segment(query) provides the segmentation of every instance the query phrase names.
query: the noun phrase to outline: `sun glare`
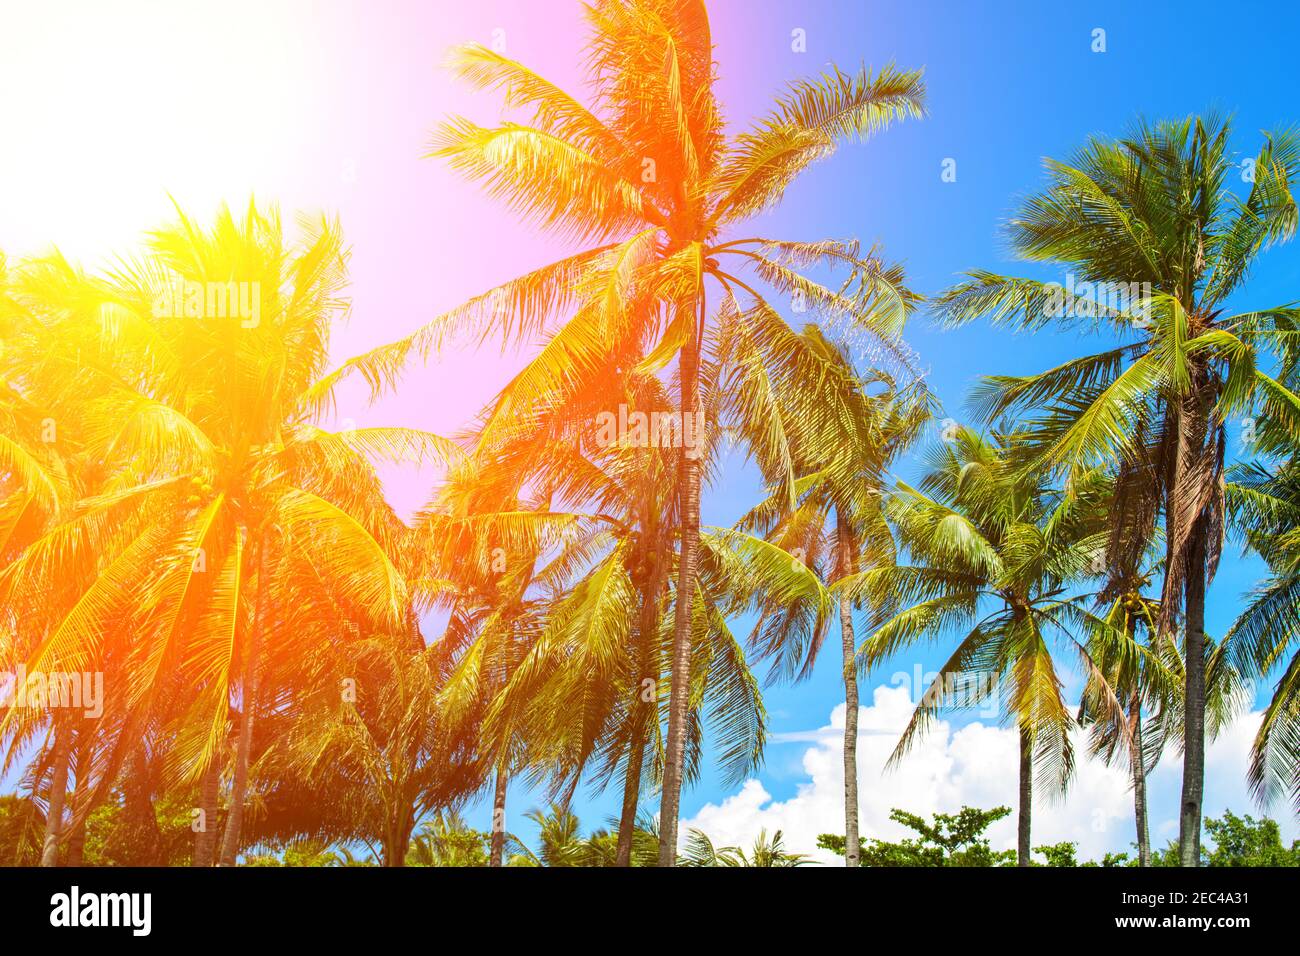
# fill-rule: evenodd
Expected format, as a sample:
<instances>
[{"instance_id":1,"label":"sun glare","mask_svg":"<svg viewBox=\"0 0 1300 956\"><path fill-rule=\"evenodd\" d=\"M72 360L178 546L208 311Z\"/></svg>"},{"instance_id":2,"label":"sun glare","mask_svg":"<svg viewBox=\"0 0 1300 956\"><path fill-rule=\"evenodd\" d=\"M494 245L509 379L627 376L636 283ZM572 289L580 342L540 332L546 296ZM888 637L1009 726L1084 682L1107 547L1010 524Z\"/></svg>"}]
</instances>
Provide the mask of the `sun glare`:
<instances>
[{"instance_id":1,"label":"sun glare","mask_svg":"<svg viewBox=\"0 0 1300 956\"><path fill-rule=\"evenodd\" d=\"M11 255L42 251L52 242L71 257L93 260L132 246L142 231L172 217L168 194L187 208L210 209L225 199L237 203L253 192L281 198L292 181L291 170L315 124L323 97L324 64L310 53L311 7L294 2L183 2L56 0L33 4L6 3L0 33L0 89L5 89L5 148L0 153L0 248Z\"/></svg>"}]
</instances>

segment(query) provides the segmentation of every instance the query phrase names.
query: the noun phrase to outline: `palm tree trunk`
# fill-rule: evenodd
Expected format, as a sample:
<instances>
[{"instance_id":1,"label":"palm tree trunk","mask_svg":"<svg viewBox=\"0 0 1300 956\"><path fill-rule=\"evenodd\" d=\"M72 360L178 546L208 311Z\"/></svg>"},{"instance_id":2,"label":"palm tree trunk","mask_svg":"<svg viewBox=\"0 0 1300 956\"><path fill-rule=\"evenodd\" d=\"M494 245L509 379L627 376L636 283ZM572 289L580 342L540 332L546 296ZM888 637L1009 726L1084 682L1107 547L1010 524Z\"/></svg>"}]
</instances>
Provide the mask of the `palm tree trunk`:
<instances>
[{"instance_id":1,"label":"palm tree trunk","mask_svg":"<svg viewBox=\"0 0 1300 956\"><path fill-rule=\"evenodd\" d=\"M1140 867L1149 867L1151 862L1147 809L1146 772L1142 747L1141 698L1139 693L1133 692L1130 705L1131 729L1133 740L1133 755L1131 761L1134 791L1134 805L1139 861Z\"/></svg>"},{"instance_id":2,"label":"palm tree trunk","mask_svg":"<svg viewBox=\"0 0 1300 956\"><path fill-rule=\"evenodd\" d=\"M1189 541L1185 583L1186 614L1185 625L1185 695L1184 730L1184 771L1182 779L1179 847L1181 865L1187 867L1200 866L1200 838L1204 776L1205 727L1204 723L1206 699L1204 655L1205 641L1204 629L1206 553L1206 523L1203 515L1198 518Z\"/></svg>"},{"instance_id":3,"label":"palm tree trunk","mask_svg":"<svg viewBox=\"0 0 1300 956\"><path fill-rule=\"evenodd\" d=\"M845 827L846 838L845 857L847 867L857 867L859 863L860 845L859 841L857 745L859 710L859 692L857 680L856 645L853 627L851 602L842 596L839 603L842 644L843 674L846 707L843 749ZM837 511L837 535L840 547L839 561L842 577L855 572L852 532L846 519Z\"/></svg>"},{"instance_id":4,"label":"palm tree trunk","mask_svg":"<svg viewBox=\"0 0 1300 956\"><path fill-rule=\"evenodd\" d=\"M215 755L203 777L201 792L201 804L203 828L195 834L193 858L191 865L195 867L211 867L213 863L213 855L216 843L216 828L221 769L219 761Z\"/></svg>"},{"instance_id":5,"label":"palm tree trunk","mask_svg":"<svg viewBox=\"0 0 1300 956\"><path fill-rule=\"evenodd\" d=\"M502 867L504 862L505 828L505 810L508 780L506 773L499 768L497 772L493 804L490 859L489 865L493 867Z\"/></svg>"},{"instance_id":6,"label":"palm tree trunk","mask_svg":"<svg viewBox=\"0 0 1300 956\"><path fill-rule=\"evenodd\" d=\"M258 660L266 590L264 582L265 555L263 546L258 558L257 603L249 640L243 678L243 696L239 735L236 742L235 763L230 806L220 850L219 866L234 866L239 847L249 765L258 681Z\"/></svg>"},{"instance_id":7,"label":"palm tree trunk","mask_svg":"<svg viewBox=\"0 0 1300 956\"><path fill-rule=\"evenodd\" d=\"M84 863L84 849L86 837L86 822L84 819L74 825L69 835L67 856L65 865L69 867L82 867Z\"/></svg>"},{"instance_id":8,"label":"palm tree trunk","mask_svg":"<svg viewBox=\"0 0 1300 956\"><path fill-rule=\"evenodd\" d=\"M620 817L615 865L619 867L631 867L631 856L646 745L648 741L648 722L658 711L653 697L649 702L643 699L643 690L639 682L634 691L637 696L632 709L633 729L629 746L627 770L624 785L624 796ZM655 660L659 628L659 601L664 582L663 563L654 555L650 555L651 566L643 592L640 623L638 669L641 680L653 680L657 687L659 673L651 674L651 664Z\"/></svg>"},{"instance_id":9,"label":"palm tree trunk","mask_svg":"<svg viewBox=\"0 0 1300 956\"><path fill-rule=\"evenodd\" d=\"M90 742L90 734L79 734L77 740L75 767L76 780L73 796L72 812L68 822L70 829L67 845L67 855L65 865L69 867L83 867L86 833L87 803L94 798L94 789L89 784L89 773L88 769Z\"/></svg>"},{"instance_id":10,"label":"palm tree trunk","mask_svg":"<svg viewBox=\"0 0 1300 956\"><path fill-rule=\"evenodd\" d=\"M624 785L624 793L619 825L615 865L619 867L631 867L631 854L638 803L642 768L644 761L646 738L644 719L638 717L629 746L628 763Z\"/></svg>"},{"instance_id":11,"label":"palm tree trunk","mask_svg":"<svg viewBox=\"0 0 1300 956\"><path fill-rule=\"evenodd\" d=\"M402 868L406 866L406 857L410 848L411 834L414 827L414 822L412 810L408 807L397 811L401 814L400 819L393 821L382 847L383 863L384 867Z\"/></svg>"},{"instance_id":12,"label":"palm tree trunk","mask_svg":"<svg viewBox=\"0 0 1300 956\"><path fill-rule=\"evenodd\" d=\"M679 570L675 610L671 684L660 816L659 866L674 866L677 848L678 822L685 750L691 647L691 612L696 585L700 512L700 472L698 459L684 446L680 460L679 483L681 526ZM683 414L691 414L699 431L698 411L700 403L698 373L699 355L699 337L697 333L682 350L680 368Z\"/></svg>"},{"instance_id":13,"label":"palm tree trunk","mask_svg":"<svg viewBox=\"0 0 1300 956\"><path fill-rule=\"evenodd\" d=\"M1031 833L1032 811L1033 769L1033 741L1031 731L1023 724L1020 729L1019 786L1018 840L1017 847L1017 866L1026 867L1031 866Z\"/></svg>"},{"instance_id":14,"label":"palm tree trunk","mask_svg":"<svg viewBox=\"0 0 1300 956\"><path fill-rule=\"evenodd\" d=\"M64 730L55 726L54 733L53 771L48 798L48 809L41 860L41 867L54 867L58 865L58 850L61 835L70 759L68 736L71 730Z\"/></svg>"}]
</instances>

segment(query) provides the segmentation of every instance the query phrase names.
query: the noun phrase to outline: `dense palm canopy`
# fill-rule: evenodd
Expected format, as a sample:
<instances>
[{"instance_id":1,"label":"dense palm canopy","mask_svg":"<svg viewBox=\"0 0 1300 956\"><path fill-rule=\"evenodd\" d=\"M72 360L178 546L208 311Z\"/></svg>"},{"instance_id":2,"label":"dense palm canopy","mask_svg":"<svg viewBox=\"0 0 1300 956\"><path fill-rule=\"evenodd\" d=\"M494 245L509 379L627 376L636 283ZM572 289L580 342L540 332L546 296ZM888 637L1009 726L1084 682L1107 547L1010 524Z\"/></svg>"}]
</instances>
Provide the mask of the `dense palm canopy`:
<instances>
[{"instance_id":1,"label":"dense palm canopy","mask_svg":"<svg viewBox=\"0 0 1300 956\"><path fill-rule=\"evenodd\" d=\"M1265 138L1248 190L1231 189L1230 125L1214 118L1141 125L1124 140L1092 140L1068 163L1048 161L1049 184L1010 223L1013 248L1027 260L1070 269L1066 284L977 272L936 300L939 317L955 324L983 316L1034 330L1056 321L1107 337L1106 349L1035 376L986 378L973 396L979 425L946 429L912 481L895 474L938 408L901 334L920 301L898 267L852 238L805 241L761 236L746 225L838 147L924 113L921 74L891 66L794 82L748 131L728 135L703 0L597 0L588 8L587 89L574 97L503 54L476 44L456 51L450 68L472 87L499 95L508 117L488 127L458 116L440 124L430 153L556 239L563 257L454 308L399 341L332 365L331 331L346 316L347 250L337 222L304 218L291 242L274 209L222 210L208 227L182 213L108 270L90 275L58 254L0 265L0 668L102 677L101 713L51 700L2 712L0 743L25 795L0 801L0 837L16 861L274 865L650 866L798 866L810 861L763 831L748 850L677 830L682 788L711 770L730 787L761 767L770 729L761 682L806 679L836 630L846 710L844 832L826 839L851 865L892 856L858 831L858 678L923 641L941 647L947 661L922 695L889 763L896 765L945 710L990 706L1019 738L1019 864L1030 865L1032 797L1069 784L1080 727L1093 751L1131 776L1141 865L1151 863L1144 780L1168 746L1185 751L1181 861L1198 863L1204 742L1240 710L1245 682L1283 671L1259 731L1249 778L1259 797L1300 799L1300 567L1295 450L1300 437L1295 305L1236 310L1255 254L1294 233L1300 139L1290 131ZM524 367L454 440L410 428L328 429L339 384L361 375L376 396L458 336L525 349ZM1205 591L1232 529L1271 570L1222 641L1204 634ZM735 444L765 486L732 528L703 525L700 500ZM442 469L424 507L408 523L387 501L378 468L411 461ZM505 827L512 782L544 795L530 845ZM614 785L622 805L605 826L584 834L571 801ZM1229 417L1259 416L1253 462L1225 464ZM1003 811L956 816L983 860L1004 859L977 836ZM488 829L466 823L478 800L492 809ZM922 819L894 817L933 837Z\"/></svg>"},{"instance_id":2,"label":"dense palm canopy","mask_svg":"<svg viewBox=\"0 0 1300 956\"><path fill-rule=\"evenodd\" d=\"M900 119L922 115L924 90L919 73L892 68L832 74L793 85L751 130L728 140L714 89L715 70L708 16L703 0L606 0L587 8L593 34L588 49L589 105L553 85L527 67L479 44L458 50L452 68L473 87L501 92L507 108L526 117L487 128L462 117L442 123L431 153L579 251L502 285L441 316L403 341L362 356L340 372L359 371L375 386L392 380L414 352L426 356L450 335L467 331L515 345L545 340L539 352L501 393L487 414L482 438L493 443L542 404L564 400L610 368L656 373L676 361L676 403L682 427L718 427L721 420L704 420L703 391L734 367L742 379L726 409L750 424L745 435L762 443L761 459L785 468L773 479L791 490L794 476L787 444L798 423L778 418L772 404L799 344L780 314L759 289L769 287L801 311L810 307L865 334L898 365L910 359L898 338L915 297L902 284L902 272L853 240L804 242L745 235L745 220L776 205L791 182L844 141L869 135ZM687 736L693 602L676 600L664 760L661 863L673 863ZM682 448L676 494L680 526L677 595L693 595L699 572L700 460ZM841 273L839 287L827 286L807 274L812 267Z\"/></svg>"},{"instance_id":3,"label":"dense palm canopy","mask_svg":"<svg viewBox=\"0 0 1300 956\"><path fill-rule=\"evenodd\" d=\"M148 731L165 734L167 774L179 784L195 782L224 757L230 723L236 721L232 776L236 795L221 855L233 863L251 754L255 710L277 711L293 705L284 692L312 674L313 662L352 631L408 631L407 530L384 499L372 461L453 456L455 445L434 435L406 429L324 430L314 423L331 398L318 383L326 371L330 324L341 308L346 256L336 225L307 222L302 248L283 247L278 217L250 208L241 222L225 211L208 232L186 218L153 236L146 255L101 278L86 276L58 257L32 263L10 281L5 355L6 407L19 441L6 437L7 458L18 464L4 500L6 541L18 543L0 574L7 629L6 662L34 672L104 673L113 690L106 695L107 721L57 720L47 728L56 773L64 773L73 735L86 759L75 776L99 791L77 809L82 820ZM236 275L262 298L259 322L234 313L196 317L157 308L161 291L177 281L225 285ZM11 708L3 721L12 756L47 724L44 710ZM112 747L94 738L115 728ZM45 435L23 425L36 417Z\"/></svg>"}]
</instances>

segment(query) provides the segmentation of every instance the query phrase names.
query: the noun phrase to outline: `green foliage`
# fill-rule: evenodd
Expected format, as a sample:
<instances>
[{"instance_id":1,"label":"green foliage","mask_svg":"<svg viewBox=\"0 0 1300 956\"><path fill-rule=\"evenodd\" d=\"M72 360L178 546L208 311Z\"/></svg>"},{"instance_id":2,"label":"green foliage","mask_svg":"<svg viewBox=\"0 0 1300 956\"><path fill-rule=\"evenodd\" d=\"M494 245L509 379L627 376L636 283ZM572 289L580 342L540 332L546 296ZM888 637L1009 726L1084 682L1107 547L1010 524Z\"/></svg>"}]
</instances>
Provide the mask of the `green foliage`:
<instances>
[{"instance_id":1,"label":"green foliage","mask_svg":"<svg viewBox=\"0 0 1300 956\"><path fill-rule=\"evenodd\" d=\"M964 806L957 815L937 814L929 825L921 817L894 808L891 818L916 832L920 838L892 842L862 837L861 866L1003 866L1015 863L1015 851L992 851L983 835L988 826L1012 812L1005 806L986 811ZM1228 810L1221 819L1206 819L1205 832L1214 849L1202 848L1202 866L1300 867L1300 841L1294 841L1289 849L1282 844L1278 822L1267 818L1257 820L1249 815L1240 817ZM1051 867L1096 867L1109 868L1138 866L1138 861L1127 853L1106 853L1100 861L1078 861L1076 843L1067 841L1033 848L1044 859L1032 865ZM1180 866L1178 843L1171 841L1163 850L1153 850L1151 866L1174 867ZM817 845L843 857L846 838L837 834L820 834Z\"/></svg>"},{"instance_id":2,"label":"green foliage","mask_svg":"<svg viewBox=\"0 0 1300 956\"><path fill-rule=\"evenodd\" d=\"M526 816L538 826L538 849L535 853L513 836L507 841L513 849L510 866L578 867L606 867L615 865L618 833L598 828L585 838L582 834L580 822L576 815L559 804L552 803L548 811L532 810ZM643 816L637 819L632 837L631 866L654 866L657 858L658 833L653 821Z\"/></svg>"},{"instance_id":3,"label":"green foliage","mask_svg":"<svg viewBox=\"0 0 1300 956\"><path fill-rule=\"evenodd\" d=\"M1049 867L1061 867L1070 868L1079 866L1076 856L1077 844L1069 841L1055 844L1035 847L1032 852L1043 854L1046 863L1037 865L1045 865Z\"/></svg>"},{"instance_id":4,"label":"green foliage","mask_svg":"<svg viewBox=\"0 0 1300 956\"><path fill-rule=\"evenodd\" d=\"M891 811L890 818L916 832L919 839L906 839L896 842L862 838L861 866L892 867L986 867L1006 865L1014 861L1014 852L992 850L983 834L988 827L1011 813L1011 809L1005 806L984 810L964 806L957 814L933 814L933 822L927 823L922 817L896 808ZM841 835L823 834L818 837L818 846L843 856L845 840Z\"/></svg>"},{"instance_id":5,"label":"green foliage","mask_svg":"<svg viewBox=\"0 0 1300 956\"><path fill-rule=\"evenodd\" d=\"M470 828L459 814L452 811L440 812L424 823L420 831L413 839L407 853L405 861L407 866L430 867L479 867L488 865L490 845L490 834Z\"/></svg>"},{"instance_id":6,"label":"green foliage","mask_svg":"<svg viewBox=\"0 0 1300 956\"><path fill-rule=\"evenodd\" d=\"M130 799L119 793L92 812L87 819L83 861L85 866L188 866L192 856L194 834L191 829L191 816L194 800L182 792L163 796L157 801Z\"/></svg>"},{"instance_id":7,"label":"green foliage","mask_svg":"<svg viewBox=\"0 0 1300 956\"><path fill-rule=\"evenodd\" d=\"M1249 815L1240 818L1229 810L1220 820L1210 819L1204 824L1207 835L1214 844L1213 851L1202 851L1206 865L1216 867L1250 866L1255 867L1300 867L1300 841L1294 841L1289 849L1283 846L1277 821L1266 818L1257 821Z\"/></svg>"},{"instance_id":8,"label":"green foliage","mask_svg":"<svg viewBox=\"0 0 1300 956\"><path fill-rule=\"evenodd\" d=\"M679 861L680 865L696 867L765 868L797 867L807 864L807 859L803 854L789 853L783 848L783 831L777 830L770 838L765 828L760 831L749 853L736 846L715 847L710 838L702 830L691 829L688 835L687 846Z\"/></svg>"},{"instance_id":9,"label":"green foliage","mask_svg":"<svg viewBox=\"0 0 1300 956\"><path fill-rule=\"evenodd\" d=\"M301 839L282 845L271 845L258 852L246 854L243 865L253 867L320 867L343 866L374 866L374 862L367 860L357 860L347 848L331 848L325 841L314 839Z\"/></svg>"},{"instance_id":10,"label":"green foliage","mask_svg":"<svg viewBox=\"0 0 1300 956\"><path fill-rule=\"evenodd\" d=\"M0 865L11 866L35 866L39 861L45 818L33 800L13 794L0 795Z\"/></svg>"}]
</instances>

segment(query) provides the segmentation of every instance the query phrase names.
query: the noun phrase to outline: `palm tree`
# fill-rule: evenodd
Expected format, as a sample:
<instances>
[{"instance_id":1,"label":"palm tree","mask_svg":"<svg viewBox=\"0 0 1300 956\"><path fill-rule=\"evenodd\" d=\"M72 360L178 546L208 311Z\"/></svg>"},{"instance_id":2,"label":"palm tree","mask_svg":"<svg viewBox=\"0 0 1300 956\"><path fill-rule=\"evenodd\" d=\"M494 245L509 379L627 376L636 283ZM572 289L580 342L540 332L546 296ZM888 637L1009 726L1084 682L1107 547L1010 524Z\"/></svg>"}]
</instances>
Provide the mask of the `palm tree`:
<instances>
[{"instance_id":1,"label":"palm tree","mask_svg":"<svg viewBox=\"0 0 1300 956\"><path fill-rule=\"evenodd\" d=\"M497 444L476 443L476 486L497 500L508 501L530 487L547 508L531 512L483 514L483 526L526 519L554 548L533 583L552 594L541 639L531 647L489 709L487 724L521 723L532 776L547 779L553 795L567 801L592 759L599 760L596 784L602 787L622 766L624 795L616 848L620 865L630 865L634 828L649 755L658 754L658 690L664 657L659 626L671 571L673 448L603 441L592 424L620 392L628 409L652 415L671 406L664 385L652 375L612 372L589 380L582 392L561 403L539 407L530 419L516 423Z\"/></svg>"},{"instance_id":2,"label":"palm tree","mask_svg":"<svg viewBox=\"0 0 1300 956\"><path fill-rule=\"evenodd\" d=\"M23 312L17 348L5 351L5 376L57 422L83 422L81 452L103 463L99 486L36 536L0 572L0 596L25 622L18 651L29 669L80 672L105 659L118 660L124 691L113 703L132 716L121 737L124 747L138 746L143 726L176 721L170 771L182 782L200 779L220 756L231 710L236 710L231 801L219 858L231 865L238 849L263 675L304 674L310 648L338 630L340 620L375 630L405 628L408 602L402 570L405 529L385 502L370 459L452 458L456 446L436 435L404 429L360 429L332 434L312 423L331 403L333 378L325 376L331 318L343 307L346 252L336 225L309 224L300 249L284 245L278 217L250 207L242 222L223 209L209 232L185 217L152 237L147 257L126 261L104 280L86 277L58 258L34 265L26 289L34 307ZM176 289L199 290L185 300L200 316L179 309L171 299ZM229 296L213 311L214 291L238 297L256 310L236 311ZM109 765L121 768L125 753L119 748Z\"/></svg>"},{"instance_id":3,"label":"palm tree","mask_svg":"<svg viewBox=\"0 0 1300 956\"><path fill-rule=\"evenodd\" d=\"M480 445L476 454L490 461L479 474L479 484L534 485L550 504L578 510L538 515L549 523L568 522L568 533L536 580L554 594L543 631L488 712L488 732L502 719L521 729L535 777L547 779L553 795L566 805L587 769L594 770L592 786L602 788L621 771L623 792L615 849L616 865L631 866L636 838L640 792L659 774L664 754L659 718L672 653L660 623L672 596L675 449L658 442L610 441L594 423L616 395L628 415L660 416L673 410L665 385L653 375L613 370L589 381L579 393L511 429L508 442L494 449ZM700 765L701 728L706 720L723 743L720 761L726 781L740 781L761 761L766 715L743 651L726 626L728 610L748 601L753 577L723 557L707 533L694 610L691 686L697 688L688 712L687 775ZM711 441L699 453L707 462Z\"/></svg>"},{"instance_id":4,"label":"palm tree","mask_svg":"<svg viewBox=\"0 0 1300 956\"><path fill-rule=\"evenodd\" d=\"M427 818L413 840L406 864L410 866L437 867L479 867L487 865L490 836L470 828L458 811L450 810L437 810Z\"/></svg>"},{"instance_id":5,"label":"palm tree","mask_svg":"<svg viewBox=\"0 0 1300 956\"><path fill-rule=\"evenodd\" d=\"M1087 689L1079 720L1090 727L1091 751L1109 762L1122 758L1127 761L1134 797L1134 813L1139 866L1151 866L1146 781L1171 736L1178 736L1172 720L1179 714L1181 659L1176 670L1167 666L1160 653L1177 653L1172 644L1161 647L1157 641L1158 603L1143 595L1142 589L1149 577L1142 577L1108 603L1109 607L1099 614L1104 626L1089 628L1087 650L1104 676L1104 693L1114 693L1126 706L1126 722L1120 726L1100 716L1093 720L1093 706ZM1110 711L1103 704L1095 709L1104 714ZM1155 711L1144 715L1144 704Z\"/></svg>"},{"instance_id":6,"label":"palm tree","mask_svg":"<svg viewBox=\"0 0 1300 956\"><path fill-rule=\"evenodd\" d=\"M1253 793L1262 805L1283 797L1300 809L1300 653L1295 650L1300 628L1300 549L1296 548L1300 522L1300 468L1289 450L1287 459L1272 465L1260 461L1237 467L1227 493L1234 523L1241 528L1248 542L1266 561L1271 575L1255 589L1248 603L1224 640L1228 655L1244 677L1262 677L1280 665L1282 671L1255 737L1248 777ZM1295 448L1295 437L1279 427L1270 451Z\"/></svg>"},{"instance_id":7,"label":"palm tree","mask_svg":"<svg viewBox=\"0 0 1300 956\"><path fill-rule=\"evenodd\" d=\"M657 860L658 835L653 821L642 817L637 820L634 832L634 852L630 864L620 864L617 860L617 835L600 827L583 837L579 818L563 804L553 802L546 811L534 809L526 815L538 828L538 851L534 851L517 839L512 840L517 851L511 861L511 866L550 867L605 867L625 865L654 866Z\"/></svg>"},{"instance_id":8,"label":"palm tree","mask_svg":"<svg viewBox=\"0 0 1300 956\"><path fill-rule=\"evenodd\" d=\"M419 518L418 532L425 542L435 591L450 609L439 652L454 662L440 690L442 705L451 719L460 723L476 712L482 720L511 682L512 676L541 634L548 600L536 593L537 564L541 556L542 538L518 532L520 503L484 481L480 461L468 461L457 467ZM523 764L523 739L514 721L497 721L479 726L480 748L491 755L494 772L490 865L498 868L505 864L505 809L509 779ZM531 509L543 518L541 508Z\"/></svg>"},{"instance_id":9,"label":"palm tree","mask_svg":"<svg viewBox=\"0 0 1300 956\"><path fill-rule=\"evenodd\" d=\"M893 540L882 510L887 469L896 456L912 442L930 413L927 392L919 382L902 389L882 371L859 377L845 349L829 343L814 325L802 332L809 356L819 360L818 373L824 384L818 389L786 387L778 398L785 419L798 420L801 441L795 449L795 498L793 506L782 488L746 516L738 525L741 531L755 531L787 553L803 557L789 562L785 584L766 591L760 623L754 634L761 656L773 660L774 676L809 677L824 640L823 597L817 587L800 587L797 578L803 564L814 570L826 587L872 564L894 561ZM846 866L858 866L857 727L859 710L857 644L854 634L852 600L842 593L838 602L846 712L844 743ZM756 563L760 560L751 543L748 558Z\"/></svg>"},{"instance_id":10,"label":"palm tree","mask_svg":"<svg viewBox=\"0 0 1300 956\"><path fill-rule=\"evenodd\" d=\"M1198 866L1204 769L1206 680L1205 593L1217 566L1223 527L1222 477L1227 417L1248 410L1254 393L1275 394L1279 384L1256 366L1256 347L1278 345L1300 313L1290 305L1225 315L1261 249L1294 233L1298 217L1291 184L1300 168L1300 138L1293 131L1267 136L1252 165L1251 185L1243 198L1227 188L1237 164L1229 150L1230 123L1214 116L1138 125L1131 136L1118 140L1091 139L1070 163L1047 160L1049 186L1026 202L1009 226L1012 246L1024 258L1068 268L1064 284L975 272L939 299L938 313L952 324L980 316L1034 330L1058 319L1065 326L1110 333L1119 343L1036 376L994 379L984 397L989 417L1034 408L1052 408L1057 427L1042 431L1037 444L1045 462L1072 475L1099 465L1123 467L1132 479L1120 496L1125 508L1144 509L1148 525L1164 517L1166 554L1157 628L1164 641L1182 613L1186 664L1183 784L1180 805L1180 857L1184 866Z\"/></svg>"},{"instance_id":11,"label":"palm tree","mask_svg":"<svg viewBox=\"0 0 1300 956\"><path fill-rule=\"evenodd\" d=\"M415 824L436 812L453 812L481 789L488 770L478 738L479 712L452 723L441 709L440 693L452 665L436 646L426 649L417 635L399 639L388 637L351 642L337 649L336 662L322 661L333 673L304 704L273 768L280 779L301 777L305 789L338 805L330 816L347 823L351 829L323 834L333 838L378 838L383 866L405 866Z\"/></svg>"},{"instance_id":12,"label":"palm tree","mask_svg":"<svg viewBox=\"0 0 1300 956\"><path fill-rule=\"evenodd\" d=\"M800 242L734 235L742 221L775 206L794 178L846 140L866 136L900 119L921 116L924 91L919 73L893 69L830 74L793 85L758 125L727 141L714 91L715 69L708 16L703 0L599 0L586 10L594 34L587 52L595 107L590 108L519 63L478 44L459 50L452 66L477 88L500 90L508 108L528 111L528 123L506 122L488 129L461 117L443 123L432 152L509 203L523 215L567 239L595 244L490 291L436 319L404 340L361 357L339 373L360 370L374 386L392 380L413 352L425 355L448 335L470 329L517 345L547 335L542 352L504 389L487 421L487 433L526 413L534 402L568 394L598 369L629 355L644 355L644 368L657 372L676 358L677 405L684 423L701 424L701 376L712 323L705 286L718 287L732 338L743 336L748 357L760 367L780 364L774 327L785 322L754 285L767 284L798 308L815 308L895 343L909 303L894 286L898 275L854 242ZM671 684L661 807L661 864L674 863L685 752L692 610L699 560L700 462L681 449L677 491L680 528ZM837 291L801 273L814 265L849 274Z\"/></svg>"},{"instance_id":13,"label":"palm tree","mask_svg":"<svg viewBox=\"0 0 1300 956\"><path fill-rule=\"evenodd\" d=\"M923 695L888 764L894 766L945 707L973 706L997 700L1019 732L1018 863L1029 867L1033 793L1037 771L1038 787L1064 788L1073 770L1072 717L1063 698L1049 640L1055 636L1079 659L1091 683L1104 688L1104 679L1073 632L1081 625L1099 623L1067 588L1085 575L1101 539L1094 499L1082 482L1069 496L1044 484L1043 475L1023 468L1022 437L1012 432L982 437L967 429L958 429L929 454L929 469L918 488L901 482L885 508L910 565L883 565L840 579L831 590L850 598L865 597L877 611L879 623L860 648L869 667L924 637L958 634L957 647ZM1102 697L1111 715L1122 710L1112 694Z\"/></svg>"},{"instance_id":14,"label":"palm tree","mask_svg":"<svg viewBox=\"0 0 1300 956\"><path fill-rule=\"evenodd\" d=\"M784 849L782 831L778 830L769 838L766 829L762 829L756 837L751 852L747 855L742 848L731 846L717 848L703 831L693 828L689 831L686 851L684 855L684 865L699 867L764 867L785 868L805 865L808 861L806 855L788 852Z\"/></svg>"}]
</instances>

